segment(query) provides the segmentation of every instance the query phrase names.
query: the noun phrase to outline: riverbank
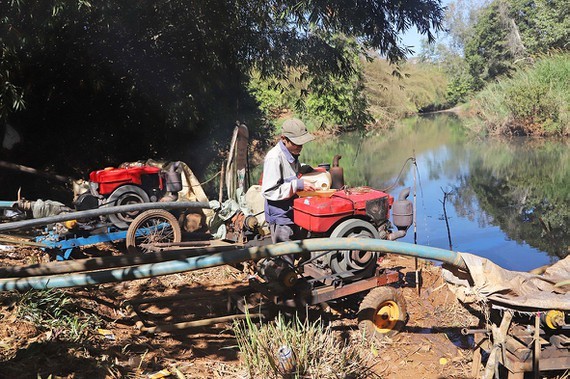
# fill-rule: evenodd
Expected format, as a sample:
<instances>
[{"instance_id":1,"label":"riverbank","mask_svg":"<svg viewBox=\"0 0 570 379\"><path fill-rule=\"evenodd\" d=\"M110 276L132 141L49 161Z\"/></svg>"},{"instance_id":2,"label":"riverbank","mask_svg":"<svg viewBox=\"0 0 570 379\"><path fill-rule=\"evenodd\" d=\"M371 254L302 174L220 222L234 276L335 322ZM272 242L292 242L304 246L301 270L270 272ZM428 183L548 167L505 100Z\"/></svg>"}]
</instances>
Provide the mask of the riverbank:
<instances>
[{"instance_id":1,"label":"riverbank","mask_svg":"<svg viewBox=\"0 0 570 379\"><path fill-rule=\"evenodd\" d=\"M566 137L570 135L570 55L566 53L542 57L531 65L518 70L510 77L501 78L498 82L488 84L483 90L475 94L468 103L449 109L430 113L452 113L464 119L469 130L479 135L506 136Z\"/></svg>"}]
</instances>

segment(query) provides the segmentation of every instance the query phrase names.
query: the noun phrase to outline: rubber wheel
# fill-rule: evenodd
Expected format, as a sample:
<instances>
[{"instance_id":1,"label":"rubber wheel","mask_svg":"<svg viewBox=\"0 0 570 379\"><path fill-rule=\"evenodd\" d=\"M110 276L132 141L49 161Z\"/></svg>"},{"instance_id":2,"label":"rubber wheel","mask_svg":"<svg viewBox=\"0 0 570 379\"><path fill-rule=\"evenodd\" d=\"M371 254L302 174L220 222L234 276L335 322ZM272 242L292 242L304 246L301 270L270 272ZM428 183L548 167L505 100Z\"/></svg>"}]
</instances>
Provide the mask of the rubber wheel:
<instances>
[{"instance_id":1,"label":"rubber wheel","mask_svg":"<svg viewBox=\"0 0 570 379\"><path fill-rule=\"evenodd\" d=\"M366 337L378 340L395 335L402 329L406 322L407 314L406 303L401 291L391 287L377 287L370 291L361 302L358 314L359 327Z\"/></svg>"},{"instance_id":2,"label":"rubber wheel","mask_svg":"<svg viewBox=\"0 0 570 379\"><path fill-rule=\"evenodd\" d=\"M148 210L138 215L129 226L126 237L126 245L128 253L145 253L150 251L140 246L143 244L162 243L174 243L181 242L181 229L177 220L172 214L165 210Z\"/></svg>"},{"instance_id":3,"label":"rubber wheel","mask_svg":"<svg viewBox=\"0 0 570 379\"><path fill-rule=\"evenodd\" d=\"M107 200L108 206L119 206L151 202L147 193L141 188L134 185L124 185L119 187L113 192L111 194ZM136 211L128 212L113 214L109 215L109 219L113 225L120 229L126 229L129 225L141 212Z\"/></svg>"}]
</instances>

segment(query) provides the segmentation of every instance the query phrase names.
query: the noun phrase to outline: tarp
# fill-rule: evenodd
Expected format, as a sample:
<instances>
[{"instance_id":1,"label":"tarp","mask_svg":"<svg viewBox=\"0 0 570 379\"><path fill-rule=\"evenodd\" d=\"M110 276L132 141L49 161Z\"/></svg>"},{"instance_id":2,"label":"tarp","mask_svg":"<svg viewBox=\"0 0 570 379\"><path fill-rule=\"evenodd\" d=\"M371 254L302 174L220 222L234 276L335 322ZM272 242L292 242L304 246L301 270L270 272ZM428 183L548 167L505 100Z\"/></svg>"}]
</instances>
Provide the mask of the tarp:
<instances>
[{"instance_id":1,"label":"tarp","mask_svg":"<svg viewBox=\"0 0 570 379\"><path fill-rule=\"evenodd\" d=\"M512 271L502 268L489 260L472 254L460 253L468 268L468 274L452 268L443 268L443 277L448 283L451 289L461 301L466 303L485 300L501 304L507 307L523 308L527 310L570 310L570 256L560 260L546 269L542 275L537 275L525 272Z\"/></svg>"},{"instance_id":2,"label":"tarp","mask_svg":"<svg viewBox=\"0 0 570 379\"><path fill-rule=\"evenodd\" d=\"M31 202L32 215L34 219L42 218L59 215L63 212L68 212L73 211L62 203L51 200L45 200L38 199L38 200Z\"/></svg>"}]
</instances>

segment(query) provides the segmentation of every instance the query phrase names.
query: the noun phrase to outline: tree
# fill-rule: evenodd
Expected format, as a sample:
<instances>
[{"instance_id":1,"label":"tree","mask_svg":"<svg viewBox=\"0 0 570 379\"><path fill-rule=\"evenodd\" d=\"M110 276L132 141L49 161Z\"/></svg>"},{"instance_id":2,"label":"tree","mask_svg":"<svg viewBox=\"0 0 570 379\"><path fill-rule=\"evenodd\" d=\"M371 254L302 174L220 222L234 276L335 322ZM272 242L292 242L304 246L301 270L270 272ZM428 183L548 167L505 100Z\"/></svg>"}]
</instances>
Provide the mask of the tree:
<instances>
[{"instance_id":1,"label":"tree","mask_svg":"<svg viewBox=\"0 0 570 379\"><path fill-rule=\"evenodd\" d=\"M508 30L505 28L500 9L500 2L495 1L483 11L473 29L473 33L465 47L465 58L469 66L471 76L474 78L475 89L481 89L486 81L489 81L499 76L508 74L513 68L513 56L507 45L507 38Z\"/></svg>"},{"instance_id":2,"label":"tree","mask_svg":"<svg viewBox=\"0 0 570 379\"><path fill-rule=\"evenodd\" d=\"M570 48L570 9L567 1L557 0L536 0L532 1L524 0L510 0L511 7L509 13L511 18L516 21L517 26L520 31L520 37L525 46L529 55L535 55L548 52L550 50L559 50L568 51Z\"/></svg>"},{"instance_id":3,"label":"tree","mask_svg":"<svg viewBox=\"0 0 570 379\"><path fill-rule=\"evenodd\" d=\"M488 4L488 0L470 1L458 0L449 4L446 9L445 16L445 28L447 32L447 38L436 44L423 43L420 58L423 61L437 64L441 66L449 79L446 97L447 105L452 106L458 103L466 101L473 92L476 86L474 79L470 72L470 68L464 56L465 46L472 36L474 32L474 28L482 11Z\"/></svg>"},{"instance_id":4,"label":"tree","mask_svg":"<svg viewBox=\"0 0 570 379\"><path fill-rule=\"evenodd\" d=\"M534 57L552 50L558 50L567 51L570 47L568 43L570 39L570 11L565 0L496 0L484 9L474 26L465 46L465 57L469 65L471 74L474 78L478 88L482 87L483 83L504 75L509 75L520 64L527 61L532 61Z\"/></svg>"},{"instance_id":5,"label":"tree","mask_svg":"<svg viewBox=\"0 0 570 379\"><path fill-rule=\"evenodd\" d=\"M465 45L472 35L473 29L482 10L488 5L489 1L487 0L470 1L458 0L449 4L445 13L445 27L450 39L448 45L450 51L458 55L463 56Z\"/></svg>"},{"instance_id":6,"label":"tree","mask_svg":"<svg viewBox=\"0 0 570 379\"><path fill-rule=\"evenodd\" d=\"M3 13L0 23L0 46L2 50L0 96L0 118L16 127L25 137L20 152L21 162L44 167L48 165L75 172L143 157L174 157L194 162L193 166L204 167L225 143L236 119L255 119L255 103L245 88L253 69L265 76L284 76L290 67L301 67L313 76L350 78L354 73L353 54L346 54L344 40L334 37L341 35L358 37L354 50L374 48L394 61L403 58L407 50L401 46L400 34L413 26L432 40L432 31L441 29L442 9L439 0L386 2L380 1L349 3L342 1L222 0L130 2L106 1L91 3L85 0L0 0Z\"/></svg>"}]
</instances>

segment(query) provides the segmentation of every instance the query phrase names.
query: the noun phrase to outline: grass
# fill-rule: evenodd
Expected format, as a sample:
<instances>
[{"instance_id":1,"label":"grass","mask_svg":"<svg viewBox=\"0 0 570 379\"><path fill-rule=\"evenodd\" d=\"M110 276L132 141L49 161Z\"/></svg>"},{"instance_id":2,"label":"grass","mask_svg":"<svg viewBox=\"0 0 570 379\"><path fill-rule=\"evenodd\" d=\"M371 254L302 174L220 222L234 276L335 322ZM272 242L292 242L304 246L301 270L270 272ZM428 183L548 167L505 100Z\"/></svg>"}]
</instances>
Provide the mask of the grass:
<instances>
[{"instance_id":1,"label":"grass","mask_svg":"<svg viewBox=\"0 0 570 379\"><path fill-rule=\"evenodd\" d=\"M18 307L18 317L24 320L31 322L38 330L50 333L51 339L55 339L66 340L76 342L80 341L87 337L89 331L97 328L101 322L96 316L89 314L85 311L79 308L75 303L65 292L60 290L51 289L49 290L32 290L20 295L16 302Z\"/></svg>"},{"instance_id":2,"label":"grass","mask_svg":"<svg viewBox=\"0 0 570 379\"><path fill-rule=\"evenodd\" d=\"M240 369L249 378L369 378L372 374L368 365L358 349L358 344L347 344L336 336L330 326L324 326L320 320L313 322L296 320L289 322L283 317L279 315L275 322L257 325L248 318L244 321L234 323L232 328L237 340L240 353ZM283 350L290 350L292 358L285 360L279 357Z\"/></svg>"}]
</instances>

